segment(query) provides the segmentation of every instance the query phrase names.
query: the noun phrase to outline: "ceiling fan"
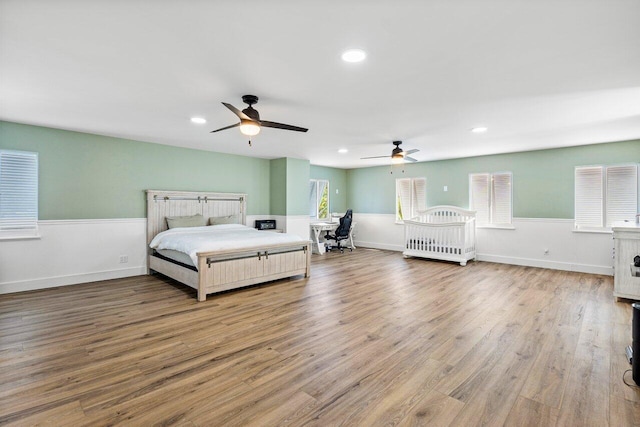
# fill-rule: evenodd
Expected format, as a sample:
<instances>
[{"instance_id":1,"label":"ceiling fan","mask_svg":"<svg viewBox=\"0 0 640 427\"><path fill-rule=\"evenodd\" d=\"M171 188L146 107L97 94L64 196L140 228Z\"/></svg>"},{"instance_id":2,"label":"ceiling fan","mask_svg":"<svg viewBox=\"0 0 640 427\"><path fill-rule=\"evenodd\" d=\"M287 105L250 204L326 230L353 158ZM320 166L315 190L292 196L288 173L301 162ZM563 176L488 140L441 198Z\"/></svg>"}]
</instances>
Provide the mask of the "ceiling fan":
<instances>
[{"instance_id":1,"label":"ceiling fan","mask_svg":"<svg viewBox=\"0 0 640 427\"><path fill-rule=\"evenodd\" d=\"M405 152L400 146L402 143L402 141L393 141L394 148L391 153L391 157L392 163L401 163L405 161L413 162L417 162L417 159L411 157L408 155L415 153L419 151L418 149L412 149ZM386 158L390 156L382 156L364 157L360 159L365 159Z\"/></svg>"},{"instance_id":2,"label":"ceiling fan","mask_svg":"<svg viewBox=\"0 0 640 427\"><path fill-rule=\"evenodd\" d=\"M267 127L300 132L307 132L309 129L296 126L269 121L261 120L259 113L252 105L258 103L258 97L254 95L243 95L242 99L244 103L248 104L248 107L241 111L232 105L224 102L221 103L238 116L241 122L211 131L212 133L240 126L241 133L249 137L257 135L260 131L261 127ZM251 145L251 140L249 140L249 145Z\"/></svg>"}]
</instances>

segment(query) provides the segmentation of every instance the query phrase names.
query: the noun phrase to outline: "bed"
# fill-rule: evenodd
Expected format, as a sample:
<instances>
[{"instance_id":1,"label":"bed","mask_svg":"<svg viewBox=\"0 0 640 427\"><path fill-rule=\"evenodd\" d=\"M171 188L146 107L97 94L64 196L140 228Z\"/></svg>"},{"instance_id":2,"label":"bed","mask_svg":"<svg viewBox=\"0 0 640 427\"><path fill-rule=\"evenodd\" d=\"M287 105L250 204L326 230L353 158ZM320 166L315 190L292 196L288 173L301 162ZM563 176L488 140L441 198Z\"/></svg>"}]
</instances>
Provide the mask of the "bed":
<instances>
[{"instance_id":1,"label":"bed","mask_svg":"<svg viewBox=\"0 0 640 427\"><path fill-rule=\"evenodd\" d=\"M209 294L299 275L310 276L310 242L295 236L246 228L246 194L230 193L168 191L147 190L147 245L149 249L148 264L149 273L158 272L196 289L198 301L204 301ZM213 227L168 228L167 222L199 215L216 222ZM170 235L177 235L198 233L197 229L210 233L196 238L197 244L188 248L189 253L184 251L186 242L167 244ZM228 242L209 248L201 245L207 240L216 241L222 234L243 236L239 245L232 245ZM153 241L155 248L150 247Z\"/></svg>"},{"instance_id":2,"label":"bed","mask_svg":"<svg viewBox=\"0 0 640 427\"><path fill-rule=\"evenodd\" d=\"M411 256L450 261L459 262L461 266L465 266L468 260L476 259L476 245L475 212L452 206L436 206L419 212L419 216L404 221L405 233L405 241L403 254L406 258Z\"/></svg>"}]
</instances>

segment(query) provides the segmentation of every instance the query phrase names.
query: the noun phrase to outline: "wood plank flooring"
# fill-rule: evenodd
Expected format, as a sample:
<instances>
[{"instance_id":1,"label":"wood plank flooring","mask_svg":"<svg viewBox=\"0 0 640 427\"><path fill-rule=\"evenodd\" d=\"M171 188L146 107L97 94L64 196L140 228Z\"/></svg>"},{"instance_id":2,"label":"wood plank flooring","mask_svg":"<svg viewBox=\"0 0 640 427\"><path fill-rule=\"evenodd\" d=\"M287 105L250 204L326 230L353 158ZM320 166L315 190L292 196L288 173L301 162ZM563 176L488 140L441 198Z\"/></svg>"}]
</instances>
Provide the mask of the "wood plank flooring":
<instances>
[{"instance_id":1,"label":"wood plank flooring","mask_svg":"<svg viewBox=\"0 0 640 427\"><path fill-rule=\"evenodd\" d=\"M466 265L404 258L398 253L359 248L354 252L313 255L311 277L290 279L212 296L198 304L193 290L161 276L144 276L0 296L0 425L30 425L327 426L341 425L460 426L486 425L529 426L640 426L640 391L622 383L623 373L630 368L623 351L631 342L631 303L613 301L611 277L479 262Z\"/></svg>"}]
</instances>

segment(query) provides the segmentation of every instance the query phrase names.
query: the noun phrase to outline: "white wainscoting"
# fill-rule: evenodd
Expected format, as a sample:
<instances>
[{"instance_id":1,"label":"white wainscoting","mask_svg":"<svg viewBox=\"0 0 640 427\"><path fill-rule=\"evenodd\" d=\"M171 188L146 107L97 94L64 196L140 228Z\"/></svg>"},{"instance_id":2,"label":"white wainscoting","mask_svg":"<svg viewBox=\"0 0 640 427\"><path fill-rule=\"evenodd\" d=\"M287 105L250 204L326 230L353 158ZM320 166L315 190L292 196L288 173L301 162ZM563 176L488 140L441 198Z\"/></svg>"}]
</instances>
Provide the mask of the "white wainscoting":
<instances>
[{"instance_id":1,"label":"white wainscoting","mask_svg":"<svg viewBox=\"0 0 640 427\"><path fill-rule=\"evenodd\" d=\"M146 218L122 219L39 221L41 239L19 240L0 240L0 294L60 286L146 274L147 269L146 248ZM478 260L600 274L612 275L612 235L608 233L573 233L573 221L561 219L532 219L514 218L515 230L489 229L477 229L477 246ZM403 251L404 225L395 224L395 215L354 213L354 220L357 224L354 233L356 246ZM281 216L255 215L247 217L247 225L252 226L255 219L276 219L276 227L309 239L309 216ZM127 257L126 263L119 262L122 255Z\"/></svg>"},{"instance_id":2,"label":"white wainscoting","mask_svg":"<svg viewBox=\"0 0 640 427\"><path fill-rule=\"evenodd\" d=\"M39 221L40 239L0 241L0 293L9 293L146 274L146 219L142 218L129 219ZM120 256L127 256L127 262L120 263Z\"/></svg>"},{"instance_id":3,"label":"white wainscoting","mask_svg":"<svg viewBox=\"0 0 640 427\"><path fill-rule=\"evenodd\" d=\"M285 217L286 225L284 231L287 233L293 234L299 236L304 239L309 240L310 238L310 217L307 215L290 215Z\"/></svg>"},{"instance_id":4,"label":"white wainscoting","mask_svg":"<svg viewBox=\"0 0 640 427\"><path fill-rule=\"evenodd\" d=\"M515 229L477 228L477 260L485 261L608 275L613 275L612 247L613 249L612 233L585 233L573 231L573 220L563 219L536 219L514 218L513 222ZM354 220L357 224L355 230L355 246L403 251L404 227L395 223L395 214L362 214L354 213Z\"/></svg>"},{"instance_id":5,"label":"white wainscoting","mask_svg":"<svg viewBox=\"0 0 640 427\"><path fill-rule=\"evenodd\" d=\"M254 227L256 219L276 219L276 229L283 230L283 232L297 235L305 239L310 239L310 217L306 215L292 215L288 216L280 215L255 215L251 216L247 215L247 225L250 227Z\"/></svg>"},{"instance_id":6,"label":"white wainscoting","mask_svg":"<svg viewBox=\"0 0 640 427\"><path fill-rule=\"evenodd\" d=\"M18 240L0 240L0 294L40 289L147 274L146 218L128 219L62 220L39 221L40 239ZM298 216L247 215L247 225L253 227L255 219L276 219L276 228L301 236L305 239L309 239L309 216ZM127 262L120 263L121 256L127 257Z\"/></svg>"}]
</instances>

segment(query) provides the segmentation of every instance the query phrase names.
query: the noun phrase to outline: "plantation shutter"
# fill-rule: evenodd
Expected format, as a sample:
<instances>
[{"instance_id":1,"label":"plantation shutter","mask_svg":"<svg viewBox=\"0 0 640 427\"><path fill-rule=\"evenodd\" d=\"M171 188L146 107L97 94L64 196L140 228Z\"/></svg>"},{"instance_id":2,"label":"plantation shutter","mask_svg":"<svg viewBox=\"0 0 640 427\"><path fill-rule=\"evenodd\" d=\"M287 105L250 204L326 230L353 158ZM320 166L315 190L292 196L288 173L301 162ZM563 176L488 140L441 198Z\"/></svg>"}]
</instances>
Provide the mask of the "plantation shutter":
<instances>
[{"instance_id":1,"label":"plantation shutter","mask_svg":"<svg viewBox=\"0 0 640 427\"><path fill-rule=\"evenodd\" d=\"M426 178L414 178L412 182L413 191L412 206L412 218L418 216L418 212L426 209Z\"/></svg>"},{"instance_id":2,"label":"plantation shutter","mask_svg":"<svg viewBox=\"0 0 640 427\"><path fill-rule=\"evenodd\" d=\"M507 225L512 223L512 194L511 185L512 177L511 173L496 173L492 175L492 193L491 216L491 223L495 225Z\"/></svg>"},{"instance_id":3,"label":"plantation shutter","mask_svg":"<svg viewBox=\"0 0 640 427\"><path fill-rule=\"evenodd\" d=\"M603 203L604 199L603 182L603 167L599 166L590 166L586 167L575 167L575 228L603 227Z\"/></svg>"},{"instance_id":4,"label":"plantation shutter","mask_svg":"<svg viewBox=\"0 0 640 427\"><path fill-rule=\"evenodd\" d=\"M7 150L0 150L0 235L25 236L37 235L38 205L38 153Z\"/></svg>"},{"instance_id":5,"label":"plantation shutter","mask_svg":"<svg viewBox=\"0 0 640 427\"><path fill-rule=\"evenodd\" d=\"M486 173L480 174L470 174L470 209L476 211L476 223L479 225L485 225L490 223L490 174Z\"/></svg>"},{"instance_id":6,"label":"plantation shutter","mask_svg":"<svg viewBox=\"0 0 640 427\"><path fill-rule=\"evenodd\" d=\"M606 168L606 226L610 227L613 222L628 220L634 220L636 214L638 210L638 165L625 165L623 166L611 166Z\"/></svg>"},{"instance_id":7,"label":"plantation shutter","mask_svg":"<svg viewBox=\"0 0 640 427\"><path fill-rule=\"evenodd\" d=\"M396 179L396 220L410 219L411 214L411 179L409 178Z\"/></svg>"}]
</instances>

